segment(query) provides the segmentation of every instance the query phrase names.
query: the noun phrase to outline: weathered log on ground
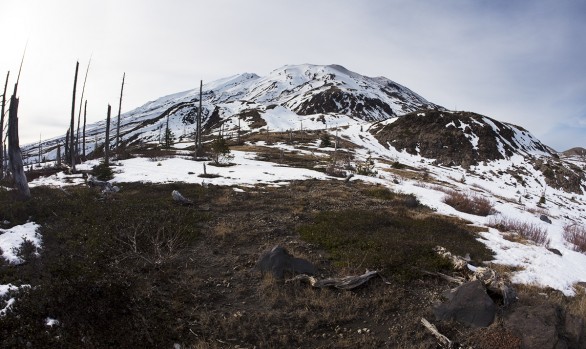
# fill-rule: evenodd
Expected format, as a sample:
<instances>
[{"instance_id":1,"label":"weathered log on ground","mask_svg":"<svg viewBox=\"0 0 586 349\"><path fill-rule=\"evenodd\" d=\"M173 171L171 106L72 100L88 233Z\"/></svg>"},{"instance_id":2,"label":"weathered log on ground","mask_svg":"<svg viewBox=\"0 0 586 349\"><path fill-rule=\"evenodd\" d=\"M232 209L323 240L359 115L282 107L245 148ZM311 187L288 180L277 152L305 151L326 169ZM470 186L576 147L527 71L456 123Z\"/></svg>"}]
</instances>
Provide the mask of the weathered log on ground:
<instances>
[{"instance_id":1,"label":"weathered log on ground","mask_svg":"<svg viewBox=\"0 0 586 349\"><path fill-rule=\"evenodd\" d=\"M109 182L105 181L101 181L96 178L95 177L90 175L88 178L87 183L90 187L97 187L101 189L103 194L104 193L115 193L119 191L119 187L115 186L114 186Z\"/></svg>"},{"instance_id":2,"label":"weathered log on ground","mask_svg":"<svg viewBox=\"0 0 586 349\"><path fill-rule=\"evenodd\" d=\"M376 276L380 276L378 271L368 271L362 275L348 276L337 278L328 278L320 280L314 277L303 274L302 275L298 275L291 279L287 280L287 282L301 281L309 283L312 286L317 288L332 287L339 289L348 290L354 289L364 284Z\"/></svg>"},{"instance_id":3,"label":"weathered log on ground","mask_svg":"<svg viewBox=\"0 0 586 349\"><path fill-rule=\"evenodd\" d=\"M429 321L424 318L421 318L421 322L424 327L434 335L438 341L440 345L444 348L446 348L450 349L455 348L455 347L452 341L438 331L435 325L431 324Z\"/></svg>"},{"instance_id":4,"label":"weathered log on ground","mask_svg":"<svg viewBox=\"0 0 586 349\"><path fill-rule=\"evenodd\" d=\"M507 306L513 303L517 298L517 294L510 281L509 281L497 273L493 269L485 267L475 267L468 264L470 258L465 258L460 256L454 255L441 246L434 247L435 252L446 259L450 260L455 270L463 272L467 278L456 277L452 277L439 273L429 273L443 278L450 282L454 282L462 284L469 280L469 281L480 280L489 292L502 298L504 305Z\"/></svg>"}]
</instances>

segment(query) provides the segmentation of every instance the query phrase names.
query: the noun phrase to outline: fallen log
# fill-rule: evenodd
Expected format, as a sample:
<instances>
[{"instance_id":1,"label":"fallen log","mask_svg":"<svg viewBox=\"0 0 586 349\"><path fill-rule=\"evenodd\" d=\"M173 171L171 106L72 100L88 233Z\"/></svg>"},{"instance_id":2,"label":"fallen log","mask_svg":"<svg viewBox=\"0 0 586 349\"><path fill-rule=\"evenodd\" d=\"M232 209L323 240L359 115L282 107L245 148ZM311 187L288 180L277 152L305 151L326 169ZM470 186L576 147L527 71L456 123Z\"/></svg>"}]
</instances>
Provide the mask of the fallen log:
<instances>
[{"instance_id":1,"label":"fallen log","mask_svg":"<svg viewBox=\"0 0 586 349\"><path fill-rule=\"evenodd\" d=\"M424 318L421 318L421 322L424 327L434 335L438 341L440 345L444 348L450 349L455 348L454 343L445 336L440 333L434 325Z\"/></svg>"},{"instance_id":2,"label":"fallen log","mask_svg":"<svg viewBox=\"0 0 586 349\"><path fill-rule=\"evenodd\" d=\"M339 277L341 278L328 278L320 280L314 277L304 274L298 275L293 278L286 281L286 283L297 281L307 282L313 287L320 288L329 287L333 287L338 289L349 290L356 288L362 285L377 275L380 276L379 271L368 271L362 275Z\"/></svg>"},{"instance_id":3,"label":"fallen log","mask_svg":"<svg viewBox=\"0 0 586 349\"><path fill-rule=\"evenodd\" d=\"M87 180L87 184L91 187L97 187L101 189L103 194L104 193L115 193L119 191L119 187L115 186L113 186L110 182L98 180L97 178L91 175L90 175Z\"/></svg>"}]
</instances>

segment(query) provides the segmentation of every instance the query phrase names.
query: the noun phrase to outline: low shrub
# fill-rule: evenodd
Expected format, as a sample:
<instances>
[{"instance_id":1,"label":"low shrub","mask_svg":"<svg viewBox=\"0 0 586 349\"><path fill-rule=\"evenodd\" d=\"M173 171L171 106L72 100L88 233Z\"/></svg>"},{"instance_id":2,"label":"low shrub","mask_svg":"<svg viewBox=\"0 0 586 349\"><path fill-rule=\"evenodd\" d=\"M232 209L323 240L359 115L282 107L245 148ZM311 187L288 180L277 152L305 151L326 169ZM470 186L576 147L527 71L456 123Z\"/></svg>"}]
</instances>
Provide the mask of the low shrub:
<instances>
[{"instance_id":1,"label":"low shrub","mask_svg":"<svg viewBox=\"0 0 586 349\"><path fill-rule=\"evenodd\" d=\"M482 243L478 242L475 235L462 227L443 219L432 216L421 219L414 219L403 213L393 214L387 211L345 210L333 212L323 212L316 215L314 223L301 226L298 230L302 238L308 242L318 244L327 250L333 262L340 267L350 266L362 271L366 268L372 270L382 270L400 281L409 281L419 276L419 270L436 271L451 269L451 263L433 252L433 248L438 245L444 246L455 253L463 255L469 252L475 262L491 259L491 254Z\"/></svg>"},{"instance_id":2,"label":"low shrub","mask_svg":"<svg viewBox=\"0 0 586 349\"><path fill-rule=\"evenodd\" d=\"M563 235L566 240L567 241L573 244L574 250L579 252L586 253L586 227L576 224L569 224L564 226Z\"/></svg>"},{"instance_id":3,"label":"low shrub","mask_svg":"<svg viewBox=\"0 0 586 349\"><path fill-rule=\"evenodd\" d=\"M189 254L201 234L201 223L207 220L207 213L186 209L170 200L170 192L175 189L193 198L199 197L202 191L201 187L178 184L149 186L127 183L125 195L111 201L99 200L94 191L83 188L68 188L67 192L45 188L32 188L33 198L23 204L0 195L0 215L18 224L29 217L42 225L43 248L40 258L36 255L36 248L29 242L22 245L17 253L24 263L14 266L0 268L0 283L15 282L34 285L31 289L19 290L15 304L0 321L0 347L81 347L104 348L165 347L189 337L187 325L190 315L185 309L197 306L187 295L192 296L188 281L174 273L188 267L194 268ZM47 317L58 319L61 324L48 328L45 323Z\"/></svg>"},{"instance_id":4,"label":"low shrub","mask_svg":"<svg viewBox=\"0 0 586 349\"><path fill-rule=\"evenodd\" d=\"M447 190L446 192L447 196L443 200L443 202L451 206L457 210L461 212L467 213L480 216L487 216L494 213L494 209L492 204L489 199L479 195L475 194L464 193L458 192L454 190Z\"/></svg>"},{"instance_id":5,"label":"low shrub","mask_svg":"<svg viewBox=\"0 0 586 349\"><path fill-rule=\"evenodd\" d=\"M539 245L545 245L549 244L549 240L547 230L538 225L503 216L496 216L490 218L488 225L501 231L506 232L513 232L528 240L532 241Z\"/></svg>"}]
</instances>

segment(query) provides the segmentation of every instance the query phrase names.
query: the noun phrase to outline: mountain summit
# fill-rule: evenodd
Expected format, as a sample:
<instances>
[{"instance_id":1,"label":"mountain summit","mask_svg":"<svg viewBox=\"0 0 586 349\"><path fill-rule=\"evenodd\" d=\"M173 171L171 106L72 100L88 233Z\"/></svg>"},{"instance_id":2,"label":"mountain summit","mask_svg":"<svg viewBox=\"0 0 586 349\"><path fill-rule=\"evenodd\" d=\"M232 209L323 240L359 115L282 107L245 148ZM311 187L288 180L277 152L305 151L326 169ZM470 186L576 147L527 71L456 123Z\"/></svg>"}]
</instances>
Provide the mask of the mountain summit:
<instances>
[{"instance_id":1,"label":"mountain summit","mask_svg":"<svg viewBox=\"0 0 586 349\"><path fill-rule=\"evenodd\" d=\"M376 137L374 141L386 148L434 160L436 164L466 168L491 161L507 160L517 157L531 162L534 169L544 173L545 180L550 186L581 193L586 176L574 166L558 164L557 155L523 128L469 112L454 112L428 101L406 87L384 77L367 77L351 71L339 65L318 65L305 64L285 66L274 70L264 77L249 72L203 84L201 101L199 88L165 96L121 115L120 139L124 146L148 143L160 143L167 126L174 136L174 142L190 144L193 140L195 119L201 102L202 126L204 140L219 133L241 135L257 132L278 132L339 129L343 127L358 126L357 130L366 130ZM106 121L87 126L86 139L93 140L86 144L86 155L103 148ZM62 137L46 141L42 146L47 159L55 159L57 144L64 142ZM34 144L26 149L29 154L39 154Z\"/></svg>"}]
</instances>

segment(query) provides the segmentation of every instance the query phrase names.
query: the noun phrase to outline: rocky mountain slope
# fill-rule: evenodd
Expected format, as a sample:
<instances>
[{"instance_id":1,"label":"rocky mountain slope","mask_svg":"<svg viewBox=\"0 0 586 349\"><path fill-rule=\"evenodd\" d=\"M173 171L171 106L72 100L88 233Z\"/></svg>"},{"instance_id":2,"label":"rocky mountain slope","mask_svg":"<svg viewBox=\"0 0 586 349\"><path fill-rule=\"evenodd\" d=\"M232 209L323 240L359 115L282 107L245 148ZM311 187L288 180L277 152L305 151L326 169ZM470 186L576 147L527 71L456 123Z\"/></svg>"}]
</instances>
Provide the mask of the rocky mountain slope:
<instances>
[{"instance_id":1,"label":"rocky mountain slope","mask_svg":"<svg viewBox=\"0 0 586 349\"><path fill-rule=\"evenodd\" d=\"M255 74L246 73L208 83L203 86L202 111L204 132L214 132L223 127L230 130L251 130L263 127L271 129L323 128L328 125L345 124L352 122L378 121L422 109L444 109L429 102L409 89L383 77L367 77L350 71L338 65L323 66L306 64L279 68L263 78ZM159 98L121 116L121 140L126 144L159 140L168 118L170 127L179 140L192 137L199 101L199 88ZM88 126L86 151L91 152L97 145L102 144L105 131L105 121ZM58 143L65 144L62 137L46 141L43 148L49 153ZM56 154L48 154L48 158L53 158ZM34 145L28 150L34 152Z\"/></svg>"},{"instance_id":2,"label":"rocky mountain slope","mask_svg":"<svg viewBox=\"0 0 586 349\"><path fill-rule=\"evenodd\" d=\"M430 159L436 164L467 168L483 163L520 157L531 166L517 174L520 184L527 182L522 176L536 177L536 171L545 178L542 184L580 194L585 190L586 177L581 166L570 159L560 160L557 154L521 127L505 123L472 112L453 112L430 102L409 89L383 77L366 77L338 65L304 65L284 66L263 77L254 74L246 73L207 83L203 86L202 109L204 138L223 132L229 137L237 133L278 132L325 129L330 130L357 125L373 133L377 141L385 147ZM174 142L192 142L199 103L199 88L159 98L122 115L120 132L122 145L129 146L150 143L161 143L167 124L175 137ZM87 127L86 155L103 148L106 122L102 121ZM62 136L42 143L44 159L56 159L57 145L66 143ZM29 162L38 160L38 143L25 147L24 152L30 157ZM112 137L109 142L112 148L114 141ZM117 123L113 119L112 128Z\"/></svg>"}]
</instances>

